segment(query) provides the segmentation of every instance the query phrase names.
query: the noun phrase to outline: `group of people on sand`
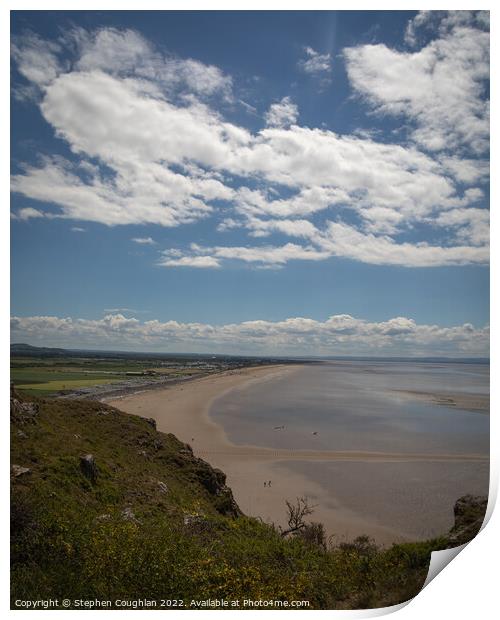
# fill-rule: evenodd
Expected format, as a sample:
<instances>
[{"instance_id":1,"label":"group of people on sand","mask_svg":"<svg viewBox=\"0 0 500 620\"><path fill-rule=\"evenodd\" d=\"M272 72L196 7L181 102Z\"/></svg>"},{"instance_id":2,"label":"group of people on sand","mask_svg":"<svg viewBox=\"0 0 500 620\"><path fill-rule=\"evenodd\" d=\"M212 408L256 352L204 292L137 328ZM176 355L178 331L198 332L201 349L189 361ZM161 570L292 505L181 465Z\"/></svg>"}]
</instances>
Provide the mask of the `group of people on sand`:
<instances>
[{"instance_id":1,"label":"group of people on sand","mask_svg":"<svg viewBox=\"0 0 500 620\"><path fill-rule=\"evenodd\" d=\"M271 487L271 480L267 481L264 481L264 487Z\"/></svg>"}]
</instances>

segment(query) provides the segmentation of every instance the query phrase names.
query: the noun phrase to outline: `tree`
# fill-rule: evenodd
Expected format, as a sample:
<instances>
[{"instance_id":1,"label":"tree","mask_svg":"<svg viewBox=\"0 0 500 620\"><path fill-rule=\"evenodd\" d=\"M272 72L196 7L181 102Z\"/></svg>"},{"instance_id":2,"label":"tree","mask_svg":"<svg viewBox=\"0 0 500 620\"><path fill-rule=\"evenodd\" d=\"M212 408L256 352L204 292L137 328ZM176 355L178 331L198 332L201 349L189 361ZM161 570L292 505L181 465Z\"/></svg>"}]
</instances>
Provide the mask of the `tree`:
<instances>
[{"instance_id":1,"label":"tree","mask_svg":"<svg viewBox=\"0 0 500 620\"><path fill-rule=\"evenodd\" d=\"M284 530L281 530L281 536L285 537L289 534L297 532L306 527L305 517L313 513L316 506L310 506L306 497L297 497L295 504L291 504L287 499L286 502L288 513L288 529Z\"/></svg>"}]
</instances>

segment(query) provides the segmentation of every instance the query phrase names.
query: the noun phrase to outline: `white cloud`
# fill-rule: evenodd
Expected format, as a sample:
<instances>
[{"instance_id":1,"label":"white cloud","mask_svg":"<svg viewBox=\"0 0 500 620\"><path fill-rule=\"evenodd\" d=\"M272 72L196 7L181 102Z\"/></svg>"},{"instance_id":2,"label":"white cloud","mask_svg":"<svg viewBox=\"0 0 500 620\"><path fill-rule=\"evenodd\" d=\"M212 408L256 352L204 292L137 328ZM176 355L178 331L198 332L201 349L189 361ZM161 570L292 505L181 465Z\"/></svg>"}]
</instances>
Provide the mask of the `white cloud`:
<instances>
[{"instance_id":1,"label":"white cloud","mask_svg":"<svg viewBox=\"0 0 500 620\"><path fill-rule=\"evenodd\" d=\"M13 214L13 218L21 220L27 220L35 218L40 218L44 217L44 213L38 210L31 207L26 207L18 210L17 213Z\"/></svg>"},{"instance_id":2,"label":"white cloud","mask_svg":"<svg viewBox=\"0 0 500 620\"><path fill-rule=\"evenodd\" d=\"M426 26L430 22L432 18L432 11L424 10L418 12L416 16L408 22L407 27L405 33L405 39L406 43L412 46L415 46L417 42L417 38L419 29Z\"/></svg>"},{"instance_id":3,"label":"white cloud","mask_svg":"<svg viewBox=\"0 0 500 620\"><path fill-rule=\"evenodd\" d=\"M141 237L137 238L133 238L130 240L137 244L144 245L156 245L156 242L151 238L153 237L146 237L142 238Z\"/></svg>"},{"instance_id":4,"label":"white cloud","mask_svg":"<svg viewBox=\"0 0 500 620\"><path fill-rule=\"evenodd\" d=\"M77 69L83 71L91 71L96 69L118 73L133 72L154 55L152 47L139 33L131 30L118 30L114 28L103 28L91 33L81 29L72 32L73 38L79 48L80 57L76 64Z\"/></svg>"},{"instance_id":5,"label":"white cloud","mask_svg":"<svg viewBox=\"0 0 500 620\"><path fill-rule=\"evenodd\" d=\"M408 45L412 46L416 46L424 34L429 35L429 32L436 31L443 35L457 27L476 27L489 29L490 24L489 11L452 10L448 11L432 10L419 11L415 17L409 21L405 33L405 40Z\"/></svg>"},{"instance_id":6,"label":"white cloud","mask_svg":"<svg viewBox=\"0 0 500 620\"><path fill-rule=\"evenodd\" d=\"M164 56L136 32L105 29L92 34L77 29L57 44L46 44L47 70L42 77L34 50L44 48L42 39L18 40L14 55L24 75L41 89L40 109L45 119L71 150L72 160L61 157L44 158L35 166L26 166L12 177L12 190L41 204L39 208L20 209L15 217L22 219L46 216L102 223L109 226L143 224L175 227L212 217L219 233L243 227L252 238L278 234L306 240L307 245L287 244L266 246L214 245L202 251L183 249L179 255L163 254L160 263L166 266L218 267L230 259L277 267L293 259L321 260L338 255L370 263L424 266L488 262L488 243L484 219L478 224L476 215L458 225L447 224L446 212L476 208L483 197L477 185L488 179L488 161L454 151L432 156L413 146L376 141L371 134L340 135L328 130L297 126L298 107L287 97L271 105L266 116L269 126L255 133L227 120L201 97L217 96L227 102L232 80L219 69L195 61ZM484 32L467 25L450 25L441 39L410 55L382 46L364 46L346 51L351 79L380 108L390 112L404 110L417 120L416 140L426 130L439 139L436 124L457 143L465 138L476 147L485 131L479 116L472 132L464 124L476 108L467 108L478 76L483 74ZM436 99L443 88L428 66L444 78L457 63L466 65L457 87L463 94L446 110ZM418 223L441 233L443 246L433 246L417 238L411 243L399 240ZM78 54L72 66L59 63L56 56L61 45L72 45ZM308 48L307 59L324 74L331 59ZM313 224L312 218L321 212L323 224ZM350 247L350 243L366 243L367 250Z\"/></svg>"},{"instance_id":7,"label":"white cloud","mask_svg":"<svg viewBox=\"0 0 500 620\"><path fill-rule=\"evenodd\" d=\"M467 147L474 153L484 153L489 147L489 103L485 97L485 82L489 77L489 33L473 25L467 11L457 14L447 14L440 22L439 38L433 40L417 52L404 52L392 49L383 44L358 46L345 49L344 54L349 79L356 90L368 100L380 113L398 116L406 115L416 123L412 136L416 142L430 151L448 150L459 147ZM432 18L432 13L424 12L413 20L407 37L413 42L415 35L415 27L421 26Z\"/></svg>"},{"instance_id":8,"label":"white cloud","mask_svg":"<svg viewBox=\"0 0 500 620\"><path fill-rule=\"evenodd\" d=\"M160 266L169 267L183 267L206 268L217 268L221 265L217 257L205 255L193 256L182 256L178 257L169 255L168 253L164 253L164 258L157 262Z\"/></svg>"},{"instance_id":9,"label":"white cloud","mask_svg":"<svg viewBox=\"0 0 500 620\"><path fill-rule=\"evenodd\" d=\"M266 236L272 232L278 232L308 240L309 246L290 243L280 246L223 246L207 247L191 244L190 251L168 250L162 252L166 259L161 259L158 264L166 267L179 266L196 266L219 267L222 260L232 260L261 265L283 266L290 261L299 260L320 261L336 256L376 265L393 265L409 267L423 267L474 264L486 264L489 260L487 211L481 209L469 210L451 210L449 219L444 214L436 224L448 228L460 228L456 233L457 245L450 247L424 243L395 242L390 236L364 233L345 223L328 221L325 230L320 230L306 220L251 220L249 224L257 238ZM173 251L176 258L171 258Z\"/></svg>"},{"instance_id":10,"label":"white cloud","mask_svg":"<svg viewBox=\"0 0 500 620\"><path fill-rule=\"evenodd\" d=\"M299 114L297 105L293 103L290 97L284 97L280 102L272 104L265 115L266 125L272 127L288 127L296 122Z\"/></svg>"},{"instance_id":11,"label":"white cloud","mask_svg":"<svg viewBox=\"0 0 500 620\"><path fill-rule=\"evenodd\" d=\"M440 160L445 170L451 174L458 181L462 183L468 184L480 182L486 180L489 176L489 161L478 159L471 159L455 156L449 157L441 157Z\"/></svg>"},{"instance_id":12,"label":"white cloud","mask_svg":"<svg viewBox=\"0 0 500 620\"><path fill-rule=\"evenodd\" d=\"M396 317L386 321L372 322L346 315L334 315L323 321L300 317L289 318L281 321L256 320L220 325L153 320L142 322L134 318L127 318L121 314L111 314L97 320L64 318L49 316L11 317L12 339L53 346L141 348L148 350L242 351L275 355L280 354L333 355L338 354L488 356L489 327L477 328L469 324L450 327L420 324L407 317Z\"/></svg>"},{"instance_id":13,"label":"white cloud","mask_svg":"<svg viewBox=\"0 0 500 620\"><path fill-rule=\"evenodd\" d=\"M104 312L108 314L120 314L124 312L138 314L148 314L151 312L148 310L141 310L125 307L121 308L108 308L104 309Z\"/></svg>"},{"instance_id":14,"label":"white cloud","mask_svg":"<svg viewBox=\"0 0 500 620\"><path fill-rule=\"evenodd\" d=\"M455 236L464 243L475 246L483 247L488 244L489 238L489 213L487 209L469 208L459 208L443 213L437 218L436 223L444 227L455 229Z\"/></svg>"},{"instance_id":15,"label":"white cloud","mask_svg":"<svg viewBox=\"0 0 500 620\"><path fill-rule=\"evenodd\" d=\"M300 59L297 66L305 73L315 77L320 77L325 80L329 80L332 67L332 61L330 53L325 54L321 54L312 48L310 47L305 47L304 50L305 58Z\"/></svg>"},{"instance_id":16,"label":"white cloud","mask_svg":"<svg viewBox=\"0 0 500 620\"><path fill-rule=\"evenodd\" d=\"M46 41L35 34L30 33L20 37L14 38L11 48L12 57L16 62L18 70L29 82L39 87L44 87L56 78L61 70L61 66L58 60L57 55L61 50L59 43Z\"/></svg>"},{"instance_id":17,"label":"white cloud","mask_svg":"<svg viewBox=\"0 0 500 620\"><path fill-rule=\"evenodd\" d=\"M388 236L380 236L369 233L365 234L346 224L330 222L326 233L318 240L320 247L330 251L332 255L341 256L368 263L383 265L396 265L410 267L426 267L442 265L486 264L489 259L489 250L487 246L474 247L467 245L458 245L451 247L434 246L424 242L415 243L403 242L398 243Z\"/></svg>"},{"instance_id":18,"label":"white cloud","mask_svg":"<svg viewBox=\"0 0 500 620\"><path fill-rule=\"evenodd\" d=\"M186 93L193 93L199 96L210 96L221 92L229 101L232 97L232 78L223 73L219 68L212 65L206 65L194 59L185 59L161 54L138 32L131 30L118 30L114 28L104 28L92 33L81 29L73 32L73 40L76 41L80 56L76 66L79 71L88 72L99 70L116 75L133 76L153 81L171 94L175 92Z\"/></svg>"},{"instance_id":19,"label":"white cloud","mask_svg":"<svg viewBox=\"0 0 500 620\"><path fill-rule=\"evenodd\" d=\"M321 260L328 258L328 254L310 246L306 247L291 243L280 246L269 246L235 247L227 246L205 247L195 244L191 244L191 250L189 254L179 254L179 250L175 250L172 258L172 250L166 250L162 253L165 258L161 259L158 264L165 267L178 266L219 267L222 259L242 261L246 263L258 263L272 265L283 265L292 260Z\"/></svg>"},{"instance_id":20,"label":"white cloud","mask_svg":"<svg viewBox=\"0 0 500 620\"><path fill-rule=\"evenodd\" d=\"M73 232L77 232L81 233L86 232L86 229L81 227L71 227L71 231Z\"/></svg>"}]
</instances>

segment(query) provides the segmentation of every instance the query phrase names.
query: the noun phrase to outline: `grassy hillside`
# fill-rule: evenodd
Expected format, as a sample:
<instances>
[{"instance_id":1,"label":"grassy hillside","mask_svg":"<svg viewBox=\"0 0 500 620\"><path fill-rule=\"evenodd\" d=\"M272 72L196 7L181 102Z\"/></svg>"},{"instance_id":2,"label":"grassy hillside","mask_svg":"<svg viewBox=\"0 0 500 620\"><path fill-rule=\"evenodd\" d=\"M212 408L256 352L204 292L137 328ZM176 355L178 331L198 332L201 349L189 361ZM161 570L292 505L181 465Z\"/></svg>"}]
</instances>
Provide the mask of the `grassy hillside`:
<instances>
[{"instance_id":1,"label":"grassy hillside","mask_svg":"<svg viewBox=\"0 0 500 620\"><path fill-rule=\"evenodd\" d=\"M320 526L312 524L285 538L275 528L241 514L225 484L225 475L193 455L191 449L170 434L160 433L146 420L94 402L28 399L14 393L11 399L12 465L12 599L129 599L182 600L185 607L200 599L309 601L310 608L330 609L384 606L404 601L418 592L426 576L431 550L449 545L447 538L412 544L402 544L383 551L364 538L332 548L325 540ZM477 529L473 513L467 512L469 538Z\"/></svg>"}]
</instances>

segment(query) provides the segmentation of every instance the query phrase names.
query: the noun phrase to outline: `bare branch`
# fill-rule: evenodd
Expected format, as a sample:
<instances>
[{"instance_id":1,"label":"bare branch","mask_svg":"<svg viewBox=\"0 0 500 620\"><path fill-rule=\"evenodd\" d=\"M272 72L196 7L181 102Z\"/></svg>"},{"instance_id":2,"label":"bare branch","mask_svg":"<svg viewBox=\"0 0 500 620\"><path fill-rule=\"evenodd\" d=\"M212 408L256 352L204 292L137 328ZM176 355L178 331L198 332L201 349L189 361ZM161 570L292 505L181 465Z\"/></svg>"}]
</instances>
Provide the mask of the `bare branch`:
<instances>
[{"instance_id":1,"label":"bare branch","mask_svg":"<svg viewBox=\"0 0 500 620\"><path fill-rule=\"evenodd\" d=\"M288 512L288 529L281 532L283 537L291 533L297 532L306 526L305 517L313 513L316 505L310 506L306 497L297 497L295 505L286 500L286 504Z\"/></svg>"}]
</instances>

